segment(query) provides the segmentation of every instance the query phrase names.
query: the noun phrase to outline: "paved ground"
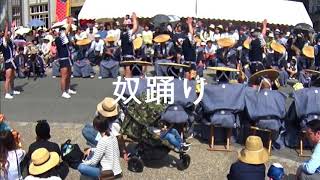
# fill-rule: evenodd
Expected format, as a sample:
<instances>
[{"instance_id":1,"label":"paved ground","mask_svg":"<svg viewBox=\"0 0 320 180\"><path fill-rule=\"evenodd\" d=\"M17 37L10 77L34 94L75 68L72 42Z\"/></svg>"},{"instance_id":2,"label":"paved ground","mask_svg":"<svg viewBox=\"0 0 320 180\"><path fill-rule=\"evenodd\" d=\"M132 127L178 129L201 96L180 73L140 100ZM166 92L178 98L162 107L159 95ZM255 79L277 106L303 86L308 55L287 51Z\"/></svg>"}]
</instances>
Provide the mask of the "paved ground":
<instances>
[{"instance_id":1,"label":"paved ground","mask_svg":"<svg viewBox=\"0 0 320 180\"><path fill-rule=\"evenodd\" d=\"M37 81L29 80L17 80L16 85L23 91L22 95L18 95L14 100L4 100L2 91L1 94L1 107L0 111L4 113L12 126L21 132L23 139L23 146L25 150L35 138L34 129L36 119L47 119L50 123L52 127L52 141L58 142L59 144L63 143L66 139L71 138L73 142L78 143L84 148L86 146L81 135L81 130L85 122L90 122L96 108L96 104L106 96L111 96L115 87L111 85L114 80L108 79L101 80L95 79L73 79L72 84L78 92L71 100L67 100L60 98L59 85L59 79L54 79L50 78L38 79ZM153 162L152 166L145 168L143 173L138 174L127 171L126 167L126 163L122 161L122 166L124 173L124 179L211 179L218 180L225 179L231 163L235 161L237 157L236 151L240 150L240 145L236 145L235 151L230 153L216 152L207 151L207 144L193 138L191 150L187 153L193 158L189 169L182 171L177 170L175 166L175 161L178 156L171 152L168 157L159 162ZM287 173L291 180L299 163L305 159L299 158L294 150L286 149L281 151L273 152L273 156L271 156L271 162L280 162L286 169L286 175ZM71 180L79 179L79 174L72 170L67 178Z\"/></svg>"}]
</instances>

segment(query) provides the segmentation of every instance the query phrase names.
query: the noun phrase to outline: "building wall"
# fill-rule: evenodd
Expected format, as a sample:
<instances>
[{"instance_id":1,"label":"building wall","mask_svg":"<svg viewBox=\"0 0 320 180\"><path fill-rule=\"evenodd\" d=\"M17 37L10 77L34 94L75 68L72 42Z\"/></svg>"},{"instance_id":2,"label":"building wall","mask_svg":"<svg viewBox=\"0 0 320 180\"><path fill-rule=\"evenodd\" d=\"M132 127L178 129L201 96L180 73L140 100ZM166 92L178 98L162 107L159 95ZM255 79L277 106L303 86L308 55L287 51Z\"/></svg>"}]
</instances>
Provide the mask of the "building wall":
<instances>
[{"instance_id":1,"label":"building wall","mask_svg":"<svg viewBox=\"0 0 320 180\"><path fill-rule=\"evenodd\" d=\"M4 25L5 21L8 17L7 7L8 3L7 5L7 0L0 0L1 4L0 2L0 30L4 29Z\"/></svg>"},{"instance_id":2,"label":"building wall","mask_svg":"<svg viewBox=\"0 0 320 180\"><path fill-rule=\"evenodd\" d=\"M86 0L71 0L71 16L77 18L80 11L85 1Z\"/></svg>"}]
</instances>

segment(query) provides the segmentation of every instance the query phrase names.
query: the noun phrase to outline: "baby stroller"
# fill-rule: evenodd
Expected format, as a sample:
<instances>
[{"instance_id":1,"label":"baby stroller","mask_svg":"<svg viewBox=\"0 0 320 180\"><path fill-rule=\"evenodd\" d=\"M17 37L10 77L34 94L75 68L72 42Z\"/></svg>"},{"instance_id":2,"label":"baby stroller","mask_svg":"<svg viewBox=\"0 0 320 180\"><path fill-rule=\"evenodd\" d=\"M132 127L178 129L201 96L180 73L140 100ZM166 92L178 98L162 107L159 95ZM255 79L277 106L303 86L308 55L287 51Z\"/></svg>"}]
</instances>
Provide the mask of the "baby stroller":
<instances>
[{"instance_id":1,"label":"baby stroller","mask_svg":"<svg viewBox=\"0 0 320 180\"><path fill-rule=\"evenodd\" d=\"M142 172L144 167L144 162L152 160L160 160L167 156L170 151L175 149L169 142L165 140L161 140L159 136L156 134L155 129L159 129L159 125L161 117L162 112L166 110L166 105L163 104L149 103L144 102L145 96L144 92L138 99L141 101L141 105L133 101L132 101L125 105L120 100L119 104L126 116L122 124L121 130L122 134L127 135L129 138L138 143L133 153L130 154L130 158L128 162L128 170L135 172ZM183 170L188 168L191 160L190 156L184 152L178 151L180 152L174 151L179 153L180 161L181 162L177 163L178 169Z\"/></svg>"}]
</instances>

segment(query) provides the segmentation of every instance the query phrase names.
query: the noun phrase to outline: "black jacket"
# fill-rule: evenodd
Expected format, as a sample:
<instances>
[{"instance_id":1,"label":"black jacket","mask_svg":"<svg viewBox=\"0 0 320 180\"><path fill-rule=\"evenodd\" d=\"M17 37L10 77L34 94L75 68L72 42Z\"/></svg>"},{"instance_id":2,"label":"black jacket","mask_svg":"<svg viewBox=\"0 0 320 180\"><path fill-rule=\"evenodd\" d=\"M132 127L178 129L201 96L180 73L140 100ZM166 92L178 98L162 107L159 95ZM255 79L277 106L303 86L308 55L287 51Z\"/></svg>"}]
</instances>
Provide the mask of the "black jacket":
<instances>
[{"instance_id":1,"label":"black jacket","mask_svg":"<svg viewBox=\"0 0 320 180\"><path fill-rule=\"evenodd\" d=\"M231 165L229 174L227 176L228 180L264 180L265 178L265 170L266 168L264 164L255 165L249 164L244 163L240 161L237 161Z\"/></svg>"}]
</instances>

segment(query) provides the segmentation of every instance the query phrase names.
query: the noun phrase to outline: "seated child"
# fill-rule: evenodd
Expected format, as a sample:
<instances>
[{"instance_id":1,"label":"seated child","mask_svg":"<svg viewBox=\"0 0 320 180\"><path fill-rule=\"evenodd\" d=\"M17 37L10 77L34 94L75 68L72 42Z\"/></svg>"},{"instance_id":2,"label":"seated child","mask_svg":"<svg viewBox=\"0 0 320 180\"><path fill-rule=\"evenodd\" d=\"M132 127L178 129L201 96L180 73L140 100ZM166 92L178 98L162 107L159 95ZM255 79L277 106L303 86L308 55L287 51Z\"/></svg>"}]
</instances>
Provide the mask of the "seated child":
<instances>
[{"instance_id":1,"label":"seated child","mask_svg":"<svg viewBox=\"0 0 320 180\"><path fill-rule=\"evenodd\" d=\"M164 123L160 123L160 139L162 140L166 140L172 145L175 147L175 151L182 152L180 151L185 152L189 150L190 143L184 143L183 140L178 132L175 128L168 128Z\"/></svg>"},{"instance_id":2,"label":"seated child","mask_svg":"<svg viewBox=\"0 0 320 180\"><path fill-rule=\"evenodd\" d=\"M296 68L297 65L296 60L294 57L290 62L289 64L288 62L288 66L287 71L291 79L295 77L294 76L297 72L297 66Z\"/></svg>"},{"instance_id":3,"label":"seated child","mask_svg":"<svg viewBox=\"0 0 320 180\"><path fill-rule=\"evenodd\" d=\"M283 180L284 178L284 169L282 165L278 163L273 163L270 167L268 171L267 175L269 178L269 180Z\"/></svg>"}]
</instances>

